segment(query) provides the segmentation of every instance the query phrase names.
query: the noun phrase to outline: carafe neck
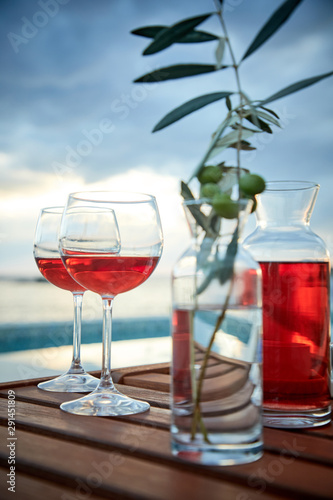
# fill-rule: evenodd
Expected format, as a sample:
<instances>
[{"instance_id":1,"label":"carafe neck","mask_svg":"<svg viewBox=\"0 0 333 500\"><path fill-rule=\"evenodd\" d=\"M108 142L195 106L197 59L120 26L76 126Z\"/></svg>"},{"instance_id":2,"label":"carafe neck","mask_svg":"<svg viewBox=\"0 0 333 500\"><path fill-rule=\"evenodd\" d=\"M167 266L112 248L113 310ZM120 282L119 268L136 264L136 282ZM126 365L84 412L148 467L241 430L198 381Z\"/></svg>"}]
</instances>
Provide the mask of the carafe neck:
<instances>
[{"instance_id":1,"label":"carafe neck","mask_svg":"<svg viewBox=\"0 0 333 500\"><path fill-rule=\"evenodd\" d=\"M302 181L278 181L274 182L268 182L266 189L258 198L258 203L256 213L257 221L257 225L263 229L271 227L304 227L309 225L310 220L318 193L319 189L319 185L313 183Z\"/></svg>"}]
</instances>

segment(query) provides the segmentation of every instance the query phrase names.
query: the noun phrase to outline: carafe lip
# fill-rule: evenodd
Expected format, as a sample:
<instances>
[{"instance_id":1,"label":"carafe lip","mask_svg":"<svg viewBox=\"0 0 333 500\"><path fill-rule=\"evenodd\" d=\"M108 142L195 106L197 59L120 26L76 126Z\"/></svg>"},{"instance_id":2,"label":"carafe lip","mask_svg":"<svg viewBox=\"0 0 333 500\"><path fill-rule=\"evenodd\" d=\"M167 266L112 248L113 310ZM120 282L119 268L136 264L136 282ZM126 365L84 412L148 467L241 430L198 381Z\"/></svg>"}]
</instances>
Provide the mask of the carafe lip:
<instances>
[{"instance_id":1,"label":"carafe lip","mask_svg":"<svg viewBox=\"0 0 333 500\"><path fill-rule=\"evenodd\" d=\"M320 185L316 183L310 181L288 180L283 180L281 181L266 181L266 187L265 192L289 191L293 191L308 190L316 188L319 189Z\"/></svg>"}]
</instances>

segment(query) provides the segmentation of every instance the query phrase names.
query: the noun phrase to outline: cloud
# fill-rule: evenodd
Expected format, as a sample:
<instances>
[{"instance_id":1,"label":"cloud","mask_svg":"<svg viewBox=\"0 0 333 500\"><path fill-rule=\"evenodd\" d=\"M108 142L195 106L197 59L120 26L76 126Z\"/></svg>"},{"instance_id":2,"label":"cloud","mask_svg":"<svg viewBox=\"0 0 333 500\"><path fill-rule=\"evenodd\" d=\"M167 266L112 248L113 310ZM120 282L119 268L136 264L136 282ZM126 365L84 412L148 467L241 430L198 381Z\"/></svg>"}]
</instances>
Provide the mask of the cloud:
<instances>
[{"instance_id":1,"label":"cloud","mask_svg":"<svg viewBox=\"0 0 333 500\"><path fill-rule=\"evenodd\" d=\"M143 192L155 195L160 212L165 242L164 253L158 268L158 274L165 274L169 273L178 256L181 249L185 250L187 238L184 239L184 233L189 235L181 207L181 201L179 193L179 179L168 174L160 174L150 167L146 166L139 166L134 170L130 170L120 174L110 176L102 181L87 183L80 177L73 175L64 183L56 182L53 174L43 174L37 183L35 174L27 169L22 170L9 175L7 187L1 194L0 210L2 214L1 233L1 244L4 257L0 263L0 275L16 274L25 270L25 274L31 275L38 275L32 256L32 246L33 236L39 212L42 207L64 205L70 192L87 190L94 191L101 190ZM23 263L18 259L13 259L13 255L24 255ZM3 192L7 192L7 196L3 197Z\"/></svg>"}]
</instances>

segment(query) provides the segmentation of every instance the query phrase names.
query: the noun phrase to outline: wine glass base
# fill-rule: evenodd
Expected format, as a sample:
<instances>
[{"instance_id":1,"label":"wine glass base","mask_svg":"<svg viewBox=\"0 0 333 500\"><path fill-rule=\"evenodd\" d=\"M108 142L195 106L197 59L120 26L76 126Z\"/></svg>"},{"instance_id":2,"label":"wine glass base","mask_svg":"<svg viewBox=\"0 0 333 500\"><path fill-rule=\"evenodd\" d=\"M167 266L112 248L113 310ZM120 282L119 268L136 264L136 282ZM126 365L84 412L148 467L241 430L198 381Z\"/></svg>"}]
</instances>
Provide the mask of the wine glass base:
<instances>
[{"instance_id":1,"label":"wine glass base","mask_svg":"<svg viewBox=\"0 0 333 500\"><path fill-rule=\"evenodd\" d=\"M63 403L60 406L61 410L78 415L97 416L122 416L135 414L144 412L150 409L150 405L146 402L135 400L124 395L114 389L97 388L97 389L88 395L76 400Z\"/></svg>"},{"instance_id":2,"label":"wine glass base","mask_svg":"<svg viewBox=\"0 0 333 500\"><path fill-rule=\"evenodd\" d=\"M66 373L54 379L44 382L38 384L37 387L43 390L53 392L89 392L93 391L97 387L99 383L99 379L88 374L84 372L82 373Z\"/></svg>"}]
</instances>

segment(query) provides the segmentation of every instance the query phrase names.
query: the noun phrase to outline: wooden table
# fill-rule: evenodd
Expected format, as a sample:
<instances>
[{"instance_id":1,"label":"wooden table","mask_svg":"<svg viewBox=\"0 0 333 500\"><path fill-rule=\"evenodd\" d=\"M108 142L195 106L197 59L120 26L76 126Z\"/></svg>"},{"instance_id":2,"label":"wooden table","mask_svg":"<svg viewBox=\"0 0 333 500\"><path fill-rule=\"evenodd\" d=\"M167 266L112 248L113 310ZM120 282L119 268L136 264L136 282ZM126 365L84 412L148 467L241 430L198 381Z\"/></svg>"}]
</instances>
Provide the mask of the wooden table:
<instances>
[{"instance_id":1,"label":"wooden table","mask_svg":"<svg viewBox=\"0 0 333 500\"><path fill-rule=\"evenodd\" d=\"M33 500L75 500L111 498L190 500L201 499L207 500L298 499L333 499L333 424L313 430L292 431L264 429L265 452L263 458L256 462L239 466L217 467L204 467L183 462L173 457L170 450L169 424L170 420L169 399L170 377L168 363L117 370L113 372L114 379L125 394L149 401L151 408L149 412L129 417L115 418L75 416L59 410L59 403L73 399L73 394L50 393L39 390L36 385L41 379L0 384L0 499ZM14 439L8 435L8 391L15 391L16 426ZM15 453L15 494L7 489L11 485L7 483L9 470L8 458Z\"/></svg>"}]
</instances>

